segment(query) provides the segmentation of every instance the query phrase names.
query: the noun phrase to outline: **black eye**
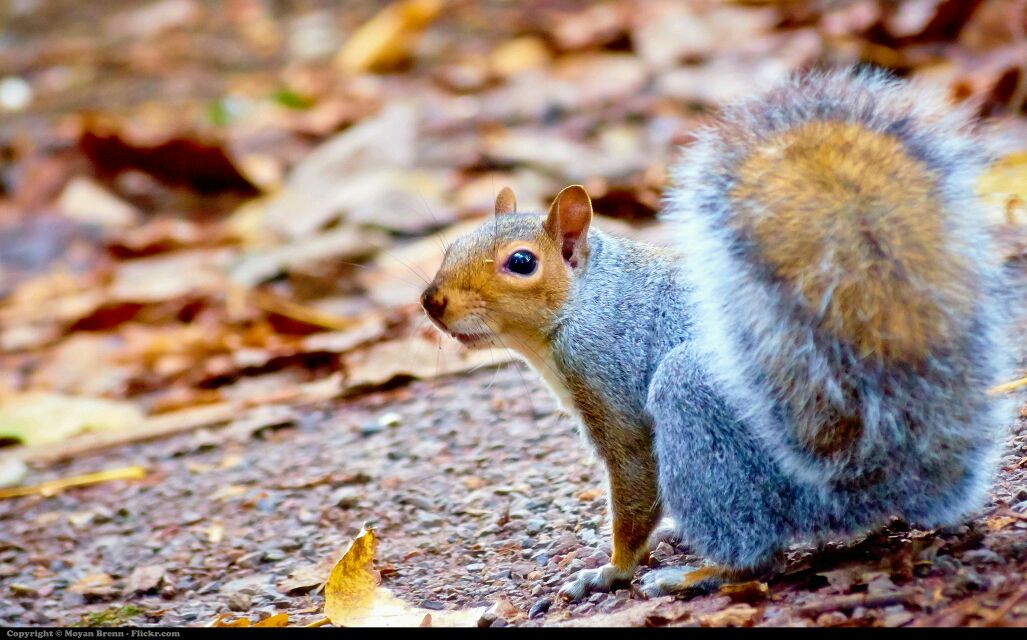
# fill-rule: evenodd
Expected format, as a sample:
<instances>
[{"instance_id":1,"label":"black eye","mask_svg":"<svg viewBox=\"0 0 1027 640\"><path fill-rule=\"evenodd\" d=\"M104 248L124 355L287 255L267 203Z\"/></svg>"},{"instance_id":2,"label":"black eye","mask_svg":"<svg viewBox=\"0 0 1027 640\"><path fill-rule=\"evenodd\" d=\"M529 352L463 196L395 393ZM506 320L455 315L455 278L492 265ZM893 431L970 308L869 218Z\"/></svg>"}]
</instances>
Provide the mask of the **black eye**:
<instances>
[{"instance_id":1,"label":"black eye","mask_svg":"<svg viewBox=\"0 0 1027 640\"><path fill-rule=\"evenodd\" d=\"M531 252L524 250L519 250L512 254L507 260L506 267L511 272L522 275L529 275L535 271L537 264L536 258Z\"/></svg>"}]
</instances>

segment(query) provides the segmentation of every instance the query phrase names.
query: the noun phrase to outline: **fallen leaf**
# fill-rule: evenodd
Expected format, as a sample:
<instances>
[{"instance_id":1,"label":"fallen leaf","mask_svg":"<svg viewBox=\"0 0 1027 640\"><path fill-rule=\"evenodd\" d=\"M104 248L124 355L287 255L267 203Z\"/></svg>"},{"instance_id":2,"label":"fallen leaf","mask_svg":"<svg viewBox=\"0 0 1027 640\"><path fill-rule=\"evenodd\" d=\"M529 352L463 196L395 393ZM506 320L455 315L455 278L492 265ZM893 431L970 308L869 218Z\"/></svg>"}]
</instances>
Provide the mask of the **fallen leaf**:
<instances>
[{"instance_id":1,"label":"fallen leaf","mask_svg":"<svg viewBox=\"0 0 1027 640\"><path fill-rule=\"evenodd\" d=\"M278 628L287 626L289 622L289 614L285 612L274 614L252 625L254 627L273 627Z\"/></svg>"},{"instance_id":2,"label":"fallen leaf","mask_svg":"<svg viewBox=\"0 0 1027 640\"><path fill-rule=\"evenodd\" d=\"M428 338L418 334L390 341L378 343L346 355L344 362L347 373L347 392L353 392L386 384L398 378L410 377L420 379L429 379L487 366L499 366L517 358L512 351L500 348L467 350L454 340L442 337Z\"/></svg>"},{"instance_id":3,"label":"fallen leaf","mask_svg":"<svg viewBox=\"0 0 1027 640\"><path fill-rule=\"evenodd\" d=\"M714 613L707 614L696 616L702 626L711 627L745 627L752 626L755 619L759 614L759 610L747 604L736 604Z\"/></svg>"},{"instance_id":4,"label":"fallen leaf","mask_svg":"<svg viewBox=\"0 0 1027 640\"><path fill-rule=\"evenodd\" d=\"M333 566L330 562L322 562L314 564L304 565L290 572L287 577L276 584L276 588L280 593L296 595L314 591L326 583Z\"/></svg>"},{"instance_id":5,"label":"fallen leaf","mask_svg":"<svg viewBox=\"0 0 1027 640\"><path fill-rule=\"evenodd\" d=\"M754 603L766 599L769 593L769 589L766 583L756 580L746 582L725 584L720 587L720 593L729 596L733 601L737 602Z\"/></svg>"},{"instance_id":6,"label":"fallen leaf","mask_svg":"<svg viewBox=\"0 0 1027 640\"><path fill-rule=\"evenodd\" d=\"M116 593L116 589L112 586L114 581L112 577L105 573L84 576L68 587L68 591L88 597L100 598L112 596Z\"/></svg>"},{"instance_id":7,"label":"fallen leaf","mask_svg":"<svg viewBox=\"0 0 1027 640\"><path fill-rule=\"evenodd\" d=\"M234 614L226 613L217 614L216 618L207 626L220 628L223 627L251 627L250 619L243 617L232 620L228 619Z\"/></svg>"},{"instance_id":8,"label":"fallen leaf","mask_svg":"<svg viewBox=\"0 0 1027 640\"><path fill-rule=\"evenodd\" d=\"M325 587L325 614L334 626L373 626L402 627L423 626L426 620L433 626L475 626L485 607L454 611L430 611L409 606L386 589L379 587L380 576L373 566L377 542L374 530L365 525L332 570Z\"/></svg>"},{"instance_id":9,"label":"fallen leaf","mask_svg":"<svg viewBox=\"0 0 1027 640\"><path fill-rule=\"evenodd\" d=\"M338 218L345 208L367 201L367 192L360 184L362 176L385 171L413 169L417 156L417 139L420 118L415 104L408 102L395 102L385 107L377 114L346 130L319 146L294 167L281 191L266 202L265 210L262 216L263 225L274 233L292 239L311 235Z\"/></svg>"},{"instance_id":10,"label":"fallen leaf","mask_svg":"<svg viewBox=\"0 0 1027 640\"><path fill-rule=\"evenodd\" d=\"M133 206L122 200L94 181L83 177L76 177L66 186L57 201L57 208L66 217L83 222L92 223L102 227L117 229L131 227L140 221L140 212Z\"/></svg>"},{"instance_id":11,"label":"fallen leaf","mask_svg":"<svg viewBox=\"0 0 1027 640\"><path fill-rule=\"evenodd\" d=\"M30 446L57 443L73 435L89 431L119 430L139 426L144 418L142 411L132 403L98 398L74 396L42 392L28 392L13 395L0 400L0 438L13 439Z\"/></svg>"},{"instance_id":12,"label":"fallen leaf","mask_svg":"<svg viewBox=\"0 0 1027 640\"><path fill-rule=\"evenodd\" d=\"M127 170L141 171L170 186L187 186L201 193L235 192L241 195L255 195L259 190L240 170L224 147L217 141L183 137L172 137L154 144L137 144L116 128L89 116L84 124L78 145L101 174L114 175Z\"/></svg>"},{"instance_id":13,"label":"fallen leaf","mask_svg":"<svg viewBox=\"0 0 1027 640\"><path fill-rule=\"evenodd\" d=\"M369 529L365 526L333 568L327 580L325 591L325 613L334 626L342 626L366 619L368 614L379 595L378 586L381 577L373 570L373 563L377 542L373 529Z\"/></svg>"},{"instance_id":14,"label":"fallen leaf","mask_svg":"<svg viewBox=\"0 0 1027 640\"><path fill-rule=\"evenodd\" d=\"M409 54L414 40L421 30L438 16L445 4L440 0L404 0L387 6L365 23L353 33L336 55L335 65L344 71L357 72L386 69L404 60Z\"/></svg>"},{"instance_id":15,"label":"fallen leaf","mask_svg":"<svg viewBox=\"0 0 1027 640\"><path fill-rule=\"evenodd\" d=\"M991 206L991 222L996 223L1027 225L1027 151L1006 155L992 164L979 179L977 187L978 193L985 202Z\"/></svg>"}]
</instances>

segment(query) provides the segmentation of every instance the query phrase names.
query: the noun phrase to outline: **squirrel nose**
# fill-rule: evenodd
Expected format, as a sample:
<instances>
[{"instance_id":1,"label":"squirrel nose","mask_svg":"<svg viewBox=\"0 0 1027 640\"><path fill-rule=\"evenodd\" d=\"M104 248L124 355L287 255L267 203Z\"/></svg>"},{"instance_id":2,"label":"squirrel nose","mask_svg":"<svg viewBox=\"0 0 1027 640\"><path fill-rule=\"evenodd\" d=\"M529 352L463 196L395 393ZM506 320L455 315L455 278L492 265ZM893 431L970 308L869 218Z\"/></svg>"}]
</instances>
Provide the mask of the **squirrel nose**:
<instances>
[{"instance_id":1,"label":"squirrel nose","mask_svg":"<svg viewBox=\"0 0 1027 640\"><path fill-rule=\"evenodd\" d=\"M434 319L441 322L443 314L447 305L447 299L434 284L424 291L421 297L421 303L426 312Z\"/></svg>"}]
</instances>

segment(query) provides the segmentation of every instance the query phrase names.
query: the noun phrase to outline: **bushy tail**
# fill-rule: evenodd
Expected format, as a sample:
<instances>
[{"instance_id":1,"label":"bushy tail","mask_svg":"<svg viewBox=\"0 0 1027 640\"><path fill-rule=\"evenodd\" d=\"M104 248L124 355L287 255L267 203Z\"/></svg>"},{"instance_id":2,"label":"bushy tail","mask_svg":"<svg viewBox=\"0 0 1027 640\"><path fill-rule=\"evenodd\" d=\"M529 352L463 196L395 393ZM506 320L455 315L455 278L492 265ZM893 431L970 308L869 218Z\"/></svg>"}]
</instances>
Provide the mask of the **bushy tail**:
<instances>
[{"instance_id":1,"label":"bushy tail","mask_svg":"<svg viewBox=\"0 0 1027 640\"><path fill-rule=\"evenodd\" d=\"M976 177L989 158L965 114L948 106L942 97L869 71L804 75L756 100L731 108L688 149L678 171L666 218L678 224L688 280L696 286L704 344L711 352L711 366L738 405L751 411L771 438L789 442L785 463L834 476L865 473L895 447L916 438L967 438L989 408L984 391L999 375L997 306L990 292L997 284L996 252L990 250L975 194Z\"/></svg>"}]
</instances>

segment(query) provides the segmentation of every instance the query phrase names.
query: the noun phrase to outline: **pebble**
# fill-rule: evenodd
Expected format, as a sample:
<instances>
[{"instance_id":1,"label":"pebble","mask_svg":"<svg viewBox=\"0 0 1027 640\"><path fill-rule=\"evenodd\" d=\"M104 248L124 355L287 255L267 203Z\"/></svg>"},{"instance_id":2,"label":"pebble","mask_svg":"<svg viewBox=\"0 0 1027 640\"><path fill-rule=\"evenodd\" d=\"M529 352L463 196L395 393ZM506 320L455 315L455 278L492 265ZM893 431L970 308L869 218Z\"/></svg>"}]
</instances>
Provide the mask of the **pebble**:
<instances>
[{"instance_id":1,"label":"pebble","mask_svg":"<svg viewBox=\"0 0 1027 640\"><path fill-rule=\"evenodd\" d=\"M525 530L529 535L533 535L541 532L546 525L546 521L541 519L530 519L525 524Z\"/></svg>"},{"instance_id":2,"label":"pebble","mask_svg":"<svg viewBox=\"0 0 1027 640\"><path fill-rule=\"evenodd\" d=\"M214 581L202 587L196 591L197 595L204 595L216 591L220 589L221 585L220 581Z\"/></svg>"},{"instance_id":3,"label":"pebble","mask_svg":"<svg viewBox=\"0 0 1027 640\"><path fill-rule=\"evenodd\" d=\"M359 432L361 436L368 437L382 432L386 429L384 426L376 422L368 422L361 425Z\"/></svg>"},{"instance_id":4,"label":"pebble","mask_svg":"<svg viewBox=\"0 0 1027 640\"><path fill-rule=\"evenodd\" d=\"M997 553L989 549L982 548L965 552L962 555L963 560L970 563L995 564L1005 564L1005 560Z\"/></svg>"},{"instance_id":5,"label":"pebble","mask_svg":"<svg viewBox=\"0 0 1027 640\"><path fill-rule=\"evenodd\" d=\"M262 560L269 562L277 562L283 560L287 557L283 551L279 549L271 549L264 552L262 556Z\"/></svg>"},{"instance_id":6,"label":"pebble","mask_svg":"<svg viewBox=\"0 0 1027 640\"><path fill-rule=\"evenodd\" d=\"M534 619L539 617L548 612L552 604L552 598L544 597L535 602L529 610L529 618Z\"/></svg>"},{"instance_id":7,"label":"pebble","mask_svg":"<svg viewBox=\"0 0 1027 640\"><path fill-rule=\"evenodd\" d=\"M330 503L343 509L350 509L358 507L361 494L361 490L355 487L346 486L338 488L332 493L329 499Z\"/></svg>"},{"instance_id":8,"label":"pebble","mask_svg":"<svg viewBox=\"0 0 1027 640\"><path fill-rule=\"evenodd\" d=\"M419 606L422 608L434 610L440 610L444 609L444 604L437 600L425 599L420 602Z\"/></svg>"},{"instance_id":9,"label":"pebble","mask_svg":"<svg viewBox=\"0 0 1027 640\"><path fill-rule=\"evenodd\" d=\"M252 605L252 597L246 593L238 592L233 592L228 596L227 603L230 610L238 612L244 612L249 610Z\"/></svg>"},{"instance_id":10,"label":"pebble","mask_svg":"<svg viewBox=\"0 0 1027 640\"><path fill-rule=\"evenodd\" d=\"M234 564L238 567L245 568L255 568L260 565L263 555L264 555L262 551L255 551L246 554L237 559Z\"/></svg>"}]
</instances>

